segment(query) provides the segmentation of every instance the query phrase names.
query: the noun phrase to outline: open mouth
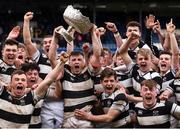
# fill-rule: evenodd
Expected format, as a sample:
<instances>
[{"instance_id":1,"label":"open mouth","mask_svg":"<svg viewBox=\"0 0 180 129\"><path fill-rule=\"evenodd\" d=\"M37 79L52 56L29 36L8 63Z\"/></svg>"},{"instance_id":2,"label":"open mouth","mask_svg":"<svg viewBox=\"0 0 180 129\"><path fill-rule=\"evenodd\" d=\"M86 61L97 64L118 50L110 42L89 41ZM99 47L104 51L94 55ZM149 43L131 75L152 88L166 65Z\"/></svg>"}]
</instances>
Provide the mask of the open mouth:
<instances>
[{"instance_id":1,"label":"open mouth","mask_svg":"<svg viewBox=\"0 0 180 129\"><path fill-rule=\"evenodd\" d=\"M139 64L142 66L145 67L147 66L147 63L143 62Z\"/></svg>"},{"instance_id":2,"label":"open mouth","mask_svg":"<svg viewBox=\"0 0 180 129\"><path fill-rule=\"evenodd\" d=\"M106 87L107 90L112 90L112 87Z\"/></svg>"},{"instance_id":3,"label":"open mouth","mask_svg":"<svg viewBox=\"0 0 180 129\"><path fill-rule=\"evenodd\" d=\"M15 58L11 56L8 56L9 61L10 60L13 60Z\"/></svg>"},{"instance_id":4,"label":"open mouth","mask_svg":"<svg viewBox=\"0 0 180 129\"><path fill-rule=\"evenodd\" d=\"M21 86L17 86L17 90L22 90L24 88Z\"/></svg>"},{"instance_id":5,"label":"open mouth","mask_svg":"<svg viewBox=\"0 0 180 129\"><path fill-rule=\"evenodd\" d=\"M166 64L161 64L161 67L164 68L166 67Z\"/></svg>"},{"instance_id":6,"label":"open mouth","mask_svg":"<svg viewBox=\"0 0 180 129\"><path fill-rule=\"evenodd\" d=\"M146 96L145 99L147 100L151 100L153 98L150 96Z\"/></svg>"},{"instance_id":7,"label":"open mouth","mask_svg":"<svg viewBox=\"0 0 180 129\"><path fill-rule=\"evenodd\" d=\"M77 69L81 68L79 66L75 66L76 70Z\"/></svg>"},{"instance_id":8,"label":"open mouth","mask_svg":"<svg viewBox=\"0 0 180 129\"><path fill-rule=\"evenodd\" d=\"M49 52L49 48L47 48L46 51Z\"/></svg>"},{"instance_id":9,"label":"open mouth","mask_svg":"<svg viewBox=\"0 0 180 129\"><path fill-rule=\"evenodd\" d=\"M30 80L30 82L35 83L37 81L33 80Z\"/></svg>"},{"instance_id":10,"label":"open mouth","mask_svg":"<svg viewBox=\"0 0 180 129\"><path fill-rule=\"evenodd\" d=\"M143 64L142 62L141 67L146 67L148 65L144 63Z\"/></svg>"},{"instance_id":11,"label":"open mouth","mask_svg":"<svg viewBox=\"0 0 180 129\"><path fill-rule=\"evenodd\" d=\"M23 59L23 57L24 56L20 55L19 54L18 59Z\"/></svg>"}]
</instances>

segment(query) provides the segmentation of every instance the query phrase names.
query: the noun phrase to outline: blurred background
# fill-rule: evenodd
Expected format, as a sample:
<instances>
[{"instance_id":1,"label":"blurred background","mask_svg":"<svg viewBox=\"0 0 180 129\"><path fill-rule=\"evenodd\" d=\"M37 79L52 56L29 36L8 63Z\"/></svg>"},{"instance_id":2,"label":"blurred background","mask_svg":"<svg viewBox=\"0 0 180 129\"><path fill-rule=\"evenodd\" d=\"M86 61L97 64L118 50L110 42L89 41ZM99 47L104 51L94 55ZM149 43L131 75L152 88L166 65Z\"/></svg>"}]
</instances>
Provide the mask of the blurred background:
<instances>
[{"instance_id":1,"label":"blurred background","mask_svg":"<svg viewBox=\"0 0 180 129\"><path fill-rule=\"evenodd\" d=\"M34 41L40 41L43 36L48 34L52 34L54 28L62 24L66 29L68 25L65 22L63 18L63 13L68 5L73 5L73 7L80 10L82 14L90 18L91 22L95 23L98 27L102 26L103 27L105 26L104 22L113 22L116 24L121 35L124 37L126 30L125 26L130 20L135 20L141 23L142 27L142 35L143 33L142 39L144 36L144 23L145 17L150 14L154 14L161 24L161 27L164 31L165 27L165 24L170 21L170 18L173 18L173 21L176 26L177 30L177 38L180 33L180 0L163 0L159 1L155 0L0 0L0 40L3 41L7 36L10 31L14 26L18 25L22 26L24 14L28 11L34 12L34 17L31 22L31 29L32 37ZM115 42L113 36L110 32L106 32L105 36L102 37L103 46L111 48L113 50L115 47ZM76 34L75 36L76 38L75 43L77 47L81 47L82 43L88 41L90 36L88 34L86 35ZM158 37L154 33L153 38L153 43L159 43ZM63 41L60 47L65 47L66 45ZM22 36L20 36L18 40L22 42Z\"/></svg>"}]
</instances>

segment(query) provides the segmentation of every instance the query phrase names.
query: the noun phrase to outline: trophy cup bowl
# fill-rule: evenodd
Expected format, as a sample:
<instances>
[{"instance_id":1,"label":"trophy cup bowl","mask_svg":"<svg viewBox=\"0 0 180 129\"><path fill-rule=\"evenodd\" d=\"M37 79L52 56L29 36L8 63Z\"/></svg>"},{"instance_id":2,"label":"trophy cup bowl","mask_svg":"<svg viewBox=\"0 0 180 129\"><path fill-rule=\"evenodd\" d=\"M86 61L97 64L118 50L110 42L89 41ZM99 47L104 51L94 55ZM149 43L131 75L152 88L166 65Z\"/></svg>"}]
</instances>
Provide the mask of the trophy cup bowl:
<instances>
[{"instance_id":1,"label":"trophy cup bowl","mask_svg":"<svg viewBox=\"0 0 180 129\"><path fill-rule=\"evenodd\" d=\"M89 31L93 26L93 25L90 21L88 17L82 15L82 14L79 10L75 9L74 9L72 5L69 5L65 10L63 14L64 19L66 22L66 23L71 27L67 30L64 29L61 33L65 39L67 41L71 41L74 39L69 35L69 31L73 28L79 33L81 34L85 34L89 32Z\"/></svg>"}]
</instances>

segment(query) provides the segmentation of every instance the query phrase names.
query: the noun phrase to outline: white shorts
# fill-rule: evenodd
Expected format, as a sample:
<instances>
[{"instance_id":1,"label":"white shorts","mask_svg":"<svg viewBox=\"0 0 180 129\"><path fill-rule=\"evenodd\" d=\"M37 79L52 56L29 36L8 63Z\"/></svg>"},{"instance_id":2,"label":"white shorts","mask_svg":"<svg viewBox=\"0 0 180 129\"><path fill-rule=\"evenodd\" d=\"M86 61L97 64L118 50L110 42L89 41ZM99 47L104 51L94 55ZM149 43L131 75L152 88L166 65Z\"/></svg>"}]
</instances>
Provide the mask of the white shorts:
<instances>
[{"instance_id":1,"label":"white shorts","mask_svg":"<svg viewBox=\"0 0 180 129\"><path fill-rule=\"evenodd\" d=\"M73 116L71 117L70 117L63 121L63 128L90 128L94 127L91 121L84 120L80 120L76 118Z\"/></svg>"}]
</instances>

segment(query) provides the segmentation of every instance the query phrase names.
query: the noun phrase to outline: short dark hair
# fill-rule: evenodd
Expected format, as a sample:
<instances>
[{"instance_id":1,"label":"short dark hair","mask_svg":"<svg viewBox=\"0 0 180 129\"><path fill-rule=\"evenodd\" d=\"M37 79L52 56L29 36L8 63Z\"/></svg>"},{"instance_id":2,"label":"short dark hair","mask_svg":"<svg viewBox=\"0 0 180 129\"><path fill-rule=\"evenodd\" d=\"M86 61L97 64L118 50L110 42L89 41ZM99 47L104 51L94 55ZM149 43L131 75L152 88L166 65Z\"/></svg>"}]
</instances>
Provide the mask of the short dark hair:
<instances>
[{"instance_id":1,"label":"short dark hair","mask_svg":"<svg viewBox=\"0 0 180 129\"><path fill-rule=\"evenodd\" d=\"M132 27L136 26L140 29L138 30L141 30L141 24L139 22L135 21L131 21L127 23L129 24L126 25L126 29L130 26L134 26Z\"/></svg>"},{"instance_id":2,"label":"short dark hair","mask_svg":"<svg viewBox=\"0 0 180 129\"><path fill-rule=\"evenodd\" d=\"M17 74L20 75L24 74L26 73L22 70L17 70L13 71L13 73L11 75L11 81L13 77L13 76Z\"/></svg>"},{"instance_id":3,"label":"short dark hair","mask_svg":"<svg viewBox=\"0 0 180 129\"><path fill-rule=\"evenodd\" d=\"M106 77L114 76L115 79L117 79L117 75L115 71L113 69L106 67L108 68L106 68L102 71L100 75L100 79L101 81Z\"/></svg>"},{"instance_id":4,"label":"short dark hair","mask_svg":"<svg viewBox=\"0 0 180 129\"><path fill-rule=\"evenodd\" d=\"M103 51L102 53L104 53L104 51L106 51L110 54L112 55L112 51L108 48L103 48L102 52Z\"/></svg>"},{"instance_id":5,"label":"short dark hair","mask_svg":"<svg viewBox=\"0 0 180 129\"><path fill-rule=\"evenodd\" d=\"M168 51L161 51L160 54L161 55L165 54L168 55L172 56L172 53Z\"/></svg>"},{"instance_id":6,"label":"short dark hair","mask_svg":"<svg viewBox=\"0 0 180 129\"><path fill-rule=\"evenodd\" d=\"M27 49L25 45L23 43L19 43L18 45L18 49L19 48Z\"/></svg>"},{"instance_id":7,"label":"short dark hair","mask_svg":"<svg viewBox=\"0 0 180 129\"><path fill-rule=\"evenodd\" d=\"M50 35L45 35L42 40L41 43L42 45L44 43L44 39L47 38L52 38L54 36Z\"/></svg>"},{"instance_id":8,"label":"short dark hair","mask_svg":"<svg viewBox=\"0 0 180 129\"><path fill-rule=\"evenodd\" d=\"M29 71L30 70L37 70L39 73L40 69L40 68L37 63L31 62L32 63L28 63L22 64L21 71L22 69L25 73Z\"/></svg>"},{"instance_id":9,"label":"short dark hair","mask_svg":"<svg viewBox=\"0 0 180 129\"><path fill-rule=\"evenodd\" d=\"M153 89L151 88L156 87L157 84L156 81L155 81L151 79L146 79L148 80L143 80L141 83L141 87L143 86L147 86L149 89Z\"/></svg>"},{"instance_id":10,"label":"short dark hair","mask_svg":"<svg viewBox=\"0 0 180 129\"><path fill-rule=\"evenodd\" d=\"M54 36L52 35L46 35L42 38L44 39L45 38L50 38Z\"/></svg>"},{"instance_id":11,"label":"short dark hair","mask_svg":"<svg viewBox=\"0 0 180 129\"><path fill-rule=\"evenodd\" d=\"M78 51L72 51L69 57L73 56L77 56L82 55L84 58L84 54L82 52Z\"/></svg>"},{"instance_id":12,"label":"short dark hair","mask_svg":"<svg viewBox=\"0 0 180 129\"><path fill-rule=\"evenodd\" d=\"M18 48L19 42L17 40L13 39L6 39L4 42L3 47L4 49L5 45L16 45Z\"/></svg>"},{"instance_id":13,"label":"short dark hair","mask_svg":"<svg viewBox=\"0 0 180 129\"><path fill-rule=\"evenodd\" d=\"M90 58L93 54L93 50L91 49L90 49L87 54L87 58L90 59Z\"/></svg>"}]
</instances>

